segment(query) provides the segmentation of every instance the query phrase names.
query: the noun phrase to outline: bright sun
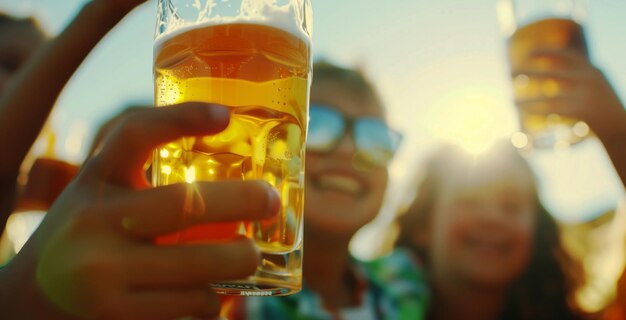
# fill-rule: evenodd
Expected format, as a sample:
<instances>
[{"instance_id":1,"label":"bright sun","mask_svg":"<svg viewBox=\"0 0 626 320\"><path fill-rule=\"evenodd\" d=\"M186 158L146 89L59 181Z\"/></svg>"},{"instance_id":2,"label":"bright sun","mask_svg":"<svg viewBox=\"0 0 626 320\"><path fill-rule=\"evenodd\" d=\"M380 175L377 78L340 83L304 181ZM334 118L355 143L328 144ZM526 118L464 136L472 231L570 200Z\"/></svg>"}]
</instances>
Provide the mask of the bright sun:
<instances>
[{"instance_id":1,"label":"bright sun","mask_svg":"<svg viewBox=\"0 0 626 320\"><path fill-rule=\"evenodd\" d=\"M439 140L461 146L472 154L479 154L485 151L498 139L510 139L515 129L511 108L498 103L492 94L484 87L473 87L451 91L433 103L431 110L428 115L428 122L431 126L430 130L432 135Z\"/></svg>"}]
</instances>

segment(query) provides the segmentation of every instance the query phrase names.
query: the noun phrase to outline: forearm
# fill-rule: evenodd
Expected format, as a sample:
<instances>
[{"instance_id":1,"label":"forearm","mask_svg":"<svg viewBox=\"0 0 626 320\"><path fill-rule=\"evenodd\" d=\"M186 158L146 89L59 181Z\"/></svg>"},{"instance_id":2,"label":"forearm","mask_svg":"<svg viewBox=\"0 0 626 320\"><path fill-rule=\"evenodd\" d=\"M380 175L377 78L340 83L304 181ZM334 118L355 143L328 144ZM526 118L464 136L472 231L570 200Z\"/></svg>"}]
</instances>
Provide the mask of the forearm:
<instances>
[{"instance_id":1,"label":"forearm","mask_svg":"<svg viewBox=\"0 0 626 320\"><path fill-rule=\"evenodd\" d=\"M587 86L590 88L582 101L586 101L583 111L579 118L587 122L593 131L602 143L621 180L623 185L626 186L626 110L616 91L601 70L594 68L589 76L587 76Z\"/></svg>"},{"instance_id":2,"label":"forearm","mask_svg":"<svg viewBox=\"0 0 626 320\"><path fill-rule=\"evenodd\" d=\"M26 154L37 137L62 89L88 54L99 41L125 14L128 10L113 9L104 1L95 1L86 5L72 23L57 37L40 50L19 73L0 101L0 148L11 151L4 154L0 159L0 176L12 175L17 172Z\"/></svg>"},{"instance_id":3,"label":"forearm","mask_svg":"<svg viewBox=\"0 0 626 320\"><path fill-rule=\"evenodd\" d=\"M605 108L605 115L601 121L588 121L592 129L603 144L605 149L611 160L624 186L626 186L626 110L616 97L612 108Z\"/></svg>"}]
</instances>

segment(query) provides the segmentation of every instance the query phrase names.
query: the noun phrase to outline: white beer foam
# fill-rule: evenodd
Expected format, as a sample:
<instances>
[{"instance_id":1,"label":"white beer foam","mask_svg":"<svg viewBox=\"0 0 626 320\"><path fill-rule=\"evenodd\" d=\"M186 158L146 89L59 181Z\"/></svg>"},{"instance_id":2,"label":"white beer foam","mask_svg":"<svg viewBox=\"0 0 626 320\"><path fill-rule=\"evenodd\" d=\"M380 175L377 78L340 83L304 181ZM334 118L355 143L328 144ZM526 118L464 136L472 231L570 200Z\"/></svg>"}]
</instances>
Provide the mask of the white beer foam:
<instances>
[{"instance_id":1,"label":"white beer foam","mask_svg":"<svg viewBox=\"0 0 626 320\"><path fill-rule=\"evenodd\" d=\"M283 30L310 44L311 40L311 28L312 16L310 4L309 0L242 0L239 11L239 15L225 17L218 15L212 15L212 10L218 5L217 2L223 3L223 0L194 0L192 7L199 11L196 21L181 20L177 21L169 21L166 26L162 21L157 27L157 34L155 42L155 49L165 41L190 30L209 26L240 23L255 24L273 27ZM301 12L302 6L296 3L300 2L305 2L306 16ZM306 18L306 23L308 30L304 29L305 22L301 20ZM158 29L165 26L165 30L158 31ZM159 11L166 10L163 8L159 8ZM203 2L204 6L200 3Z\"/></svg>"}]
</instances>

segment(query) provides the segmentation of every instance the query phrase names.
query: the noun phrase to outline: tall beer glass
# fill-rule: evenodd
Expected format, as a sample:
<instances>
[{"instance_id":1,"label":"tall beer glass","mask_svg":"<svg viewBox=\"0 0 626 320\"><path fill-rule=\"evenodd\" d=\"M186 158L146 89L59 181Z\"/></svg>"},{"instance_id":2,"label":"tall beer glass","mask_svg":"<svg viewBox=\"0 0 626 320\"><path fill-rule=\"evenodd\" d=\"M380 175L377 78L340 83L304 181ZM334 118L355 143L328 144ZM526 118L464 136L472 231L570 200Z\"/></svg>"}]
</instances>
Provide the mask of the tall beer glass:
<instances>
[{"instance_id":1,"label":"tall beer glass","mask_svg":"<svg viewBox=\"0 0 626 320\"><path fill-rule=\"evenodd\" d=\"M301 289L301 269L304 157L308 115L308 102L311 72L311 20L312 16L310 0L158 0L158 19L154 49L155 106L162 107L189 101L214 103L231 107L231 124L220 134L198 138L188 137L168 144L155 151L152 173L155 186L186 182L193 187L194 180L211 181L228 179L245 180L263 179L273 185L281 195L282 206L280 214L276 218L262 221L202 225L158 238L157 242L163 244L211 243L243 234L254 240L261 250L262 258L255 275L239 281L210 284L218 293L232 295L250 295L265 296L293 294ZM249 201L242 195L240 201Z\"/></svg>"},{"instance_id":2,"label":"tall beer glass","mask_svg":"<svg viewBox=\"0 0 626 320\"><path fill-rule=\"evenodd\" d=\"M498 4L499 18L503 30L508 38L508 57L512 71L527 69L548 71L557 67L561 62L548 59L539 55L535 56L530 55L538 50L568 49L578 51L589 60L588 51L582 25L587 12L586 0L500 0ZM558 97L562 89L556 79L535 77L524 74L517 74L512 79L514 96L518 106L522 128L529 137L529 141L535 148L566 148L584 139L590 132L588 125L580 120L560 116L555 114L535 113L523 107L522 102L533 101L535 110L549 110L550 99Z\"/></svg>"}]
</instances>

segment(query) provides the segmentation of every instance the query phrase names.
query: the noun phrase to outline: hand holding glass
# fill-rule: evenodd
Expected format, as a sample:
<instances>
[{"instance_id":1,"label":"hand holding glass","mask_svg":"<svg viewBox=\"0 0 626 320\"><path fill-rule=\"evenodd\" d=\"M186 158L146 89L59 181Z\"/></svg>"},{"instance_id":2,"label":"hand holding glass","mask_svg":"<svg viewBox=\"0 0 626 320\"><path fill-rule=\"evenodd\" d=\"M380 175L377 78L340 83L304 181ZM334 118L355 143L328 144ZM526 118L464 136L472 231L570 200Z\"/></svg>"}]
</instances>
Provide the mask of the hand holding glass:
<instances>
[{"instance_id":1,"label":"hand holding glass","mask_svg":"<svg viewBox=\"0 0 626 320\"><path fill-rule=\"evenodd\" d=\"M522 129L528 136L532 146L538 148L555 148L568 147L583 140L590 132L588 125L578 119L561 116L551 112L557 105L560 96L566 93L566 83L549 76L550 71L568 67L566 62L540 54L556 50L568 50L589 60L588 51L582 25L586 12L585 0L500 0L499 5L499 16L502 27L508 38L508 54L512 76L514 99L519 110ZM520 72L521 70L532 70L533 74Z\"/></svg>"}]
</instances>

